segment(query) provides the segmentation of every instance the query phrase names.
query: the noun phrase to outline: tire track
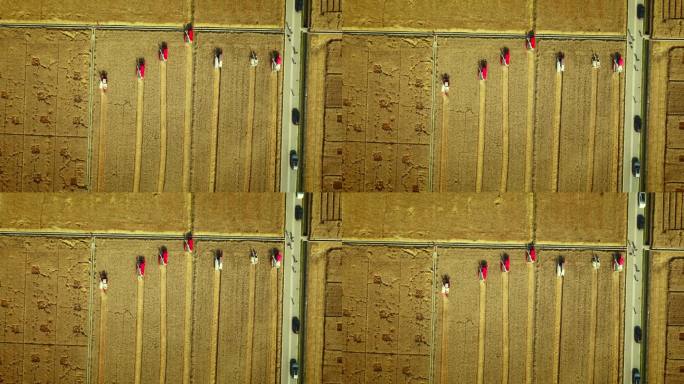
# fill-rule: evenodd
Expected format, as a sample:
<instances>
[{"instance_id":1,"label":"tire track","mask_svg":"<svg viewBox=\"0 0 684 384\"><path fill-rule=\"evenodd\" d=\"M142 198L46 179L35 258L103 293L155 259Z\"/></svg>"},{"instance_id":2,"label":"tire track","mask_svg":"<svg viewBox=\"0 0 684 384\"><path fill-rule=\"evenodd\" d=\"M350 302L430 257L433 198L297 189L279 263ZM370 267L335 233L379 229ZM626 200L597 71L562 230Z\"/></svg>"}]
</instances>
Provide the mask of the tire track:
<instances>
[{"instance_id":1,"label":"tire track","mask_svg":"<svg viewBox=\"0 0 684 384\"><path fill-rule=\"evenodd\" d=\"M502 70L502 138L503 136L502 145L502 165L500 185L500 192L506 192L507 188L509 160L509 84L508 80L509 76L509 72L508 67L503 67Z\"/></svg>"},{"instance_id":2,"label":"tire track","mask_svg":"<svg viewBox=\"0 0 684 384\"><path fill-rule=\"evenodd\" d=\"M618 173L620 161L619 157L620 139L620 98L620 76L617 72L612 75L611 84L612 97L611 98L612 107L611 114L612 129L611 131L612 135L611 152L611 192L618 192Z\"/></svg>"},{"instance_id":3,"label":"tire track","mask_svg":"<svg viewBox=\"0 0 684 384\"><path fill-rule=\"evenodd\" d=\"M525 192L532 192L533 172L534 136L535 90L535 81L536 59L534 51L527 51L528 66L527 73L528 74L527 83L528 89L526 125L526 143L525 166Z\"/></svg>"},{"instance_id":4,"label":"tire track","mask_svg":"<svg viewBox=\"0 0 684 384\"><path fill-rule=\"evenodd\" d=\"M157 192L163 192L164 190L167 156L167 63L163 59L160 63L160 159L158 180L157 187Z\"/></svg>"},{"instance_id":5,"label":"tire track","mask_svg":"<svg viewBox=\"0 0 684 384\"><path fill-rule=\"evenodd\" d=\"M596 69L592 70L591 87L590 106L589 129L589 136L587 162L587 191L592 193L593 189L594 162L595 154L595 141L597 121L597 97L598 79L599 71Z\"/></svg>"},{"instance_id":6,"label":"tire track","mask_svg":"<svg viewBox=\"0 0 684 384\"><path fill-rule=\"evenodd\" d=\"M105 143L106 139L107 119L107 96L106 92L103 88L100 92L100 125L98 137L98 157L97 180L97 192L103 192L104 190L105 164L106 156L106 147Z\"/></svg>"},{"instance_id":7,"label":"tire track","mask_svg":"<svg viewBox=\"0 0 684 384\"><path fill-rule=\"evenodd\" d=\"M213 89L211 120L210 149L209 172L209 192L216 192L217 155L218 147L218 136L219 114L220 92L221 69L215 66L214 70L212 91Z\"/></svg>"},{"instance_id":8,"label":"tire track","mask_svg":"<svg viewBox=\"0 0 684 384\"><path fill-rule=\"evenodd\" d=\"M620 368L619 364L620 358L620 326L622 315L620 311L620 272L614 271L611 277L611 308L613 323L612 335L611 335L613 347L610 350L610 383L617 383L620 377L619 372Z\"/></svg>"},{"instance_id":9,"label":"tire track","mask_svg":"<svg viewBox=\"0 0 684 384\"><path fill-rule=\"evenodd\" d=\"M562 101L562 93L563 75L560 71L556 73L554 100L553 133L552 156L551 183L551 192L557 192L558 188L559 159L560 153L560 137L561 123Z\"/></svg>"},{"instance_id":10,"label":"tire track","mask_svg":"<svg viewBox=\"0 0 684 384\"><path fill-rule=\"evenodd\" d=\"M253 142L254 119L255 99L256 67L250 67L249 76L248 107L246 134L244 147L245 151L243 182L243 192L249 192L251 184L252 148Z\"/></svg>"},{"instance_id":11,"label":"tire track","mask_svg":"<svg viewBox=\"0 0 684 384\"><path fill-rule=\"evenodd\" d=\"M448 137L449 115L448 117L449 100L447 95L442 95L442 110L440 146L439 180L439 192L446 192L447 177L445 173L448 163Z\"/></svg>"},{"instance_id":12,"label":"tire track","mask_svg":"<svg viewBox=\"0 0 684 384\"><path fill-rule=\"evenodd\" d=\"M277 187L276 174L277 164L275 161L271 161L271 155L276 159L278 150L277 144L278 128L278 105L279 101L278 96L278 87L280 76L280 71L274 72L274 76L272 76L271 93L270 98L272 102L270 115L272 120L268 123L269 130L268 134L267 157L267 182L266 189L267 191L276 192L278 191ZM270 189L269 187L270 183L274 183Z\"/></svg>"},{"instance_id":13,"label":"tire track","mask_svg":"<svg viewBox=\"0 0 684 384\"><path fill-rule=\"evenodd\" d=\"M140 192L141 167L142 165L142 151L143 129L144 81L142 78L138 78L137 83L137 94L136 117L136 131L135 152L134 169L133 192Z\"/></svg>"},{"instance_id":14,"label":"tire track","mask_svg":"<svg viewBox=\"0 0 684 384\"><path fill-rule=\"evenodd\" d=\"M479 104L478 127L478 137L477 160L476 192L481 192L482 190L484 159L485 140L486 104L486 87L485 80L480 80L479 85Z\"/></svg>"},{"instance_id":15,"label":"tire track","mask_svg":"<svg viewBox=\"0 0 684 384\"><path fill-rule=\"evenodd\" d=\"M278 324L278 273L279 269L275 268L271 268L270 277L270 286L271 290L270 295L272 301L269 309L271 312L271 327L270 332L272 333L270 341L270 345L268 355L268 371L267 373L268 383L276 383L277 369L278 331L277 332Z\"/></svg>"},{"instance_id":16,"label":"tire track","mask_svg":"<svg viewBox=\"0 0 684 384\"><path fill-rule=\"evenodd\" d=\"M485 349L485 338L486 316L486 285L485 281L480 281L479 304L479 319L478 342L478 356L477 379L477 384L483 384L484 382Z\"/></svg>"}]
</instances>

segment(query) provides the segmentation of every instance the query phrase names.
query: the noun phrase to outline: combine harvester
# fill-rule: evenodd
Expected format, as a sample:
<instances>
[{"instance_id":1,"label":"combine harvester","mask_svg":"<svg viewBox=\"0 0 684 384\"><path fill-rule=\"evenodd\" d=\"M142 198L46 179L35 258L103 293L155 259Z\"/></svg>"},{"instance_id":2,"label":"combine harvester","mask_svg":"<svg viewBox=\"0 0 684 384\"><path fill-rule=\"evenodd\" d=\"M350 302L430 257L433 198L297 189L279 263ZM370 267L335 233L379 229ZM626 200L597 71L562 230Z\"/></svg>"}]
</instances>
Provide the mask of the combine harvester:
<instances>
[{"instance_id":1,"label":"combine harvester","mask_svg":"<svg viewBox=\"0 0 684 384\"><path fill-rule=\"evenodd\" d=\"M282 57L278 51L274 51L272 52L271 63L272 69L274 72L278 72L281 70L282 64Z\"/></svg>"}]
</instances>

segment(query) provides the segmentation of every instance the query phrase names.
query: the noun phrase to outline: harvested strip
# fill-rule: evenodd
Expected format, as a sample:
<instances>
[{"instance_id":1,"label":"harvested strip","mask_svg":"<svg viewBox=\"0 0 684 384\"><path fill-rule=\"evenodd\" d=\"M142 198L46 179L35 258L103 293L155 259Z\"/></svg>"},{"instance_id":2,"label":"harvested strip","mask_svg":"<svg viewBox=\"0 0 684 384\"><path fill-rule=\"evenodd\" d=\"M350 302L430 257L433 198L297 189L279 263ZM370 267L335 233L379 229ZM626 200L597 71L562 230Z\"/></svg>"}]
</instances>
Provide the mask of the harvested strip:
<instances>
[{"instance_id":1,"label":"harvested strip","mask_svg":"<svg viewBox=\"0 0 684 384\"><path fill-rule=\"evenodd\" d=\"M167 65L165 61L161 61L160 64L160 161L157 188L157 192L163 192L164 190L167 156Z\"/></svg>"},{"instance_id":2,"label":"harvested strip","mask_svg":"<svg viewBox=\"0 0 684 384\"><path fill-rule=\"evenodd\" d=\"M136 119L136 135L135 150L134 175L133 192L140 192L140 184L142 160L142 151L143 129L143 114L144 92L144 80L140 78L137 82L137 96Z\"/></svg>"},{"instance_id":3,"label":"harvested strip","mask_svg":"<svg viewBox=\"0 0 684 384\"><path fill-rule=\"evenodd\" d=\"M557 72L556 76L554 101L553 132L552 158L551 181L551 192L557 192L558 188L559 158L560 154L560 139L561 121L562 99L562 90L563 76L561 72Z\"/></svg>"},{"instance_id":4,"label":"harvested strip","mask_svg":"<svg viewBox=\"0 0 684 384\"><path fill-rule=\"evenodd\" d=\"M106 147L105 143L106 139L107 113L107 95L105 90L101 90L100 95L101 95L100 106L100 125L98 143L98 158L97 181L97 192L102 192L105 190L104 171L106 157L106 153L105 151Z\"/></svg>"},{"instance_id":5,"label":"harvested strip","mask_svg":"<svg viewBox=\"0 0 684 384\"><path fill-rule=\"evenodd\" d=\"M534 348L534 342L535 304L535 263L528 263L527 267L528 269L527 305L527 327L526 336L527 340L526 347L526 376L525 383L530 384L533 382Z\"/></svg>"},{"instance_id":6,"label":"harvested strip","mask_svg":"<svg viewBox=\"0 0 684 384\"><path fill-rule=\"evenodd\" d=\"M478 356L477 379L477 384L483 384L484 382L485 347L485 337L486 315L486 283L482 281L480 282L479 311L479 320L478 343Z\"/></svg>"},{"instance_id":7,"label":"harvested strip","mask_svg":"<svg viewBox=\"0 0 684 384\"><path fill-rule=\"evenodd\" d=\"M210 371L209 378L209 384L216 384L217 364L218 338L218 330L220 306L220 295L221 275L221 271L215 268L213 283L213 309L211 327L210 361L209 366Z\"/></svg>"},{"instance_id":8,"label":"harvested strip","mask_svg":"<svg viewBox=\"0 0 684 384\"><path fill-rule=\"evenodd\" d=\"M160 372L160 384L164 384L166 381L167 348L167 270L166 266L162 264L160 267Z\"/></svg>"},{"instance_id":9,"label":"harvested strip","mask_svg":"<svg viewBox=\"0 0 684 384\"><path fill-rule=\"evenodd\" d=\"M528 51L527 55L528 61L528 67L527 72L528 76L527 83L528 87L526 133L525 178L525 192L532 192L533 166L533 156L534 150L533 146L534 132L535 84L535 53L532 51Z\"/></svg>"},{"instance_id":10,"label":"harvested strip","mask_svg":"<svg viewBox=\"0 0 684 384\"><path fill-rule=\"evenodd\" d=\"M506 192L507 188L509 157L509 103L508 98L509 94L508 87L508 73L509 75L508 67L503 67L502 78L502 138L503 136L502 145L502 165L500 187L500 192Z\"/></svg>"},{"instance_id":11,"label":"harvested strip","mask_svg":"<svg viewBox=\"0 0 684 384\"><path fill-rule=\"evenodd\" d=\"M448 373L448 330L449 328L447 322L448 302L445 296L442 301L441 328L441 346L440 369L440 383L447 383Z\"/></svg>"},{"instance_id":12,"label":"harvested strip","mask_svg":"<svg viewBox=\"0 0 684 384\"><path fill-rule=\"evenodd\" d=\"M620 329L620 323L619 319L621 318L620 305L620 272L613 272L611 278L611 288L612 322L613 328L611 337L613 341L610 351L610 382L613 383L618 382L619 376L619 369Z\"/></svg>"},{"instance_id":13,"label":"harvested strip","mask_svg":"<svg viewBox=\"0 0 684 384\"><path fill-rule=\"evenodd\" d=\"M449 118L448 114L449 110L449 99L447 95L442 95L442 126L440 143L441 141L439 172L439 192L446 192L446 185L447 179L446 171L448 163L448 134Z\"/></svg>"},{"instance_id":14,"label":"harvested strip","mask_svg":"<svg viewBox=\"0 0 684 384\"><path fill-rule=\"evenodd\" d=\"M594 268L592 271L592 278L591 282L592 286L591 294L592 292L590 308L590 325L588 343L589 341L589 350L587 355L588 361L588 369L589 377L588 384L592 384L594 381L594 373L595 361L596 343L597 317L598 280L598 270Z\"/></svg>"},{"instance_id":15,"label":"harvested strip","mask_svg":"<svg viewBox=\"0 0 684 384\"><path fill-rule=\"evenodd\" d=\"M218 136L220 91L221 69L217 67L214 69L212 109L211 122L211 131L210 158L209 165L210 163L209 178L209 192L215 192L217 163Z\"/></svg>"},{"instance_id":16,"label":"harvested strip","mask_svg":"<svg viewBox=\"0 0 684 384\"><path fill-rule=\"evenodd\" d=\"M277 157L277 148L278 112L278 106L279 102L278 97L279 72L274 72L271 88L271 99L272 105L271 116L271 120L268 126L269 127L267 149L267 159L271 160L271 156ZM268 165L267 182L274 184L271 189L267 183L267 191L268 189L272 192L277 192L276 171L276 163L271 161Z\"/></svg>"},{"instance_id":17,"label":"harvested strip","mask_svg":"<svg viewBox=\"0 0 684 384\"><path fill-rule=\"evenodd\" d=\"M272 302L276 305L270 308L271 312L271 324L272 334L270 337L270 342L268 366L268 376L269 380L267 382L272 383L276 383L276 373L277 369L276 365L277 361L277 348L278 343L277 336L278 332L277 328L278 320L278 268L272 268L270 275L270 286L271 290L270 295Z\"/></svg>"},{"instance_id":18,"label":"harvested strip","mask_svg":"<svg viewBox=\"0 0 684 384\"><path fill-rule=\"evenodd\" d=\"M136 322L136 338L135 361L135 384L140 384L141 382L142 363L143 323L144 299L144 279L140 278L137 282L137 299Z\"/></svg>"},{"instance_id":19,"label":"harvested strip","mask_svg":"<svg viewBox=\"0 0 684 384\"><path fill-rule=\"evenodd\" d=\"M502 273L502 279L502 342L503 346L502 351L502 377L501 384L508 384L509 368L509 316L509 273Z\"/></svg>"},{"instance_id":20,"label":"harvested strip","mask_svg":"<svg viewBox=\"0 0 684 384\"><path fill-rule=\"evenodd\" d=\"M252 152L254 121L255 97L256 67L251 67L249 73L248 107L248 111L245 144L244 143L245 154L243 180L243 191L250 192L251 178Z\"/></svg>"},{"instance_id":21,"label":"harvested strip","mask_svg":"<svg viewBox=\"0 0 684 384\"><path fill-rule=\"evenodd\" d=\"M256 266L251 266L249 270L249 282L248 305L248 316L247 314L248 323L246 327L247 335L247 348L245 354L245 370L244 383L252 383L252 372L253 350L253 334L254 328L255 306L255 289L256 283L255 272Z\"/></svg>"},{"instance_id":22,"label":"harvested strip","mask_svg":"<svg viewBox=\"0 0 684 384\"><path fill-rule=\"evenodd\" d=\"M594 162L595 152L595 142L597 119L597 99L598 77L598 70L593 70L592 73L591 90L590 107L589 130L589 134L587 162L587 191L592 193L593 189Z\"/></svg>"},{"instance_id":23,"label":"harvested strip","mask_svg":"<svg viewBox=\"0 0 684 384\"><path fill-rule=\"evenodd\" d=\"M476 192L481 192L483 179L484 159L485 140L486 104L486 86L484 80L480 80L479 85L479 103L478 138L477 161Z\"/></svg>"},{"instance_id":24,"label":"harvested strip","mask_svg":"<svg viewBox=\"0 0 684 384\"><path fill-rule=\"evenodd\" d=\"M611 135L612 133L611 154L611 192L618 192L618 171L620 162L619 155L620 142L619 138L620 132L620 77L619 73L614 73L612 77L611 86L612 95L611 100L612 111L611 116L612 126Z\"/></svg>"},{"instance_id":25,"label":"harvested strip","mask_svg":"<svg viewBox=\"0 0 684 384\"><path fill-rule=\"evenodd\" d=\"M99 346L98 353L98 384L104 384L105 380L105 359L106 361L105 347L107 342L106 337L106 321L108 312L107 311L107 296L105 292L101 291L100 302Z\"/></svg>"},{"instance_id":26,"label":"harvested strip","mask_svg":"<svg viewBox=\"0 0 684 384\"><path fill-rule=\"evenodd\" d=\"M183 173L182 192L190 192L190 176L191 154L191 139L192 117L192 111L193 67L193 48L192 44L186 44L186 63L185 86L185 99L184 122L183 145L183 154L182 171ZM184 383L188 383L189 381L189 376L187 382L186 382L184 377Z\"/></svg>"},{"instance_id":27,"label":"harvested strip","mask_svg":"<svg viewBox=\"0 0 684 384\"><path fill-rule=\"evenodd\" d=\"M563 281L563 277L557 277L555 289L555 309L554 332L553 357L553 368L552 383L557 384L559 377L560 345L562 312Z\"/></svg>"},{"instance_id":28,"label":"harvested strip","mask_svg":"<svg viewBox=\"0 0 684 384\"><path fill-rule=\"evenodd\" d=\"M185 255L186 260L185 283L184 324L183 365L183 384L190 384L191 359L191 347L192 319L192 298L193 264L193 256L192 252L186 250Z\"/></svg>"}]
</instances>

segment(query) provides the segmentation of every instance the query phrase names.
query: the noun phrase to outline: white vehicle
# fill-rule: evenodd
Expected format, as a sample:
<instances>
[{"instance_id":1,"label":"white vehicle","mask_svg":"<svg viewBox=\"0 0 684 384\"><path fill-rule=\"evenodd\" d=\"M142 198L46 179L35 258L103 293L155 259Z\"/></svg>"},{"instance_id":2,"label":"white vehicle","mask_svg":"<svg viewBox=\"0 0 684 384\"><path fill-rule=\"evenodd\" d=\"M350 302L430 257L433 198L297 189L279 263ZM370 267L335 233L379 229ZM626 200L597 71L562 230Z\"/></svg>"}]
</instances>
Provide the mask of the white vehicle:
<instances>
[{"instance_id":1,"label":"white vehicle","mask_svg":"<svg viewBox=\"0 0 684 384\"><path fill-rule=\"evenodd\" d=\"M251 51L250 54L250 64L252 67L256 67L257 66L259 61L257 56L256 53L257 52Z\"/></svg>"},{"instance_id":2,"label":"white vehicle","mask_svg":"<svg viewBox=\"0 0 684 384\"><path fill-rule=\"evenodd\" d=\"M222 68L222 67L223 61L222 63L223 56L222 49L218 48L216 48L214 56L214 68L218 69Z\"/></svg>"},{"instance_id":3,"label":"white vehicle","mask_svg":"<svg viewBox=\"0 0 684 384\"><path fill-rule=\"evenodd\" d=\"M598 255L593 255L592 260L592 265L594 269L599 269L600 267L600 259Z\"/></svg>"},{"instance_id":4,"label":"white vehicle","mask_svg":"<svg viewBox=\"0 0 684 384\"><path fill-rule=\"evenodd\" d=\"M450 277L447 275L443 275L442 278L442 286L441 293L446 296L450 295L449 294L450 288Z\"/></svg>"},{"instance_id":5,"label":"white vehicle","mask_svg":"<svg viewBox=\"0 0 684 384\"><path fill-rule=\"evenodd\" d=\"M258 255L255 249L251 249L250 252L250 261L252 265L256 265L258 262Z\"/></svg>"},{"instance_id":6,"label":"white vehicle","mask_svg":"<svg viewBox=\"0 0 684 384\"><path fill-rule=\"evenodd\" d=\"M563 257L561 256L560 256L557 261L557 267L556 269L557 277L564 277L565 273L565 269L564 267L565 261Z\"/></svg>"},{"instance_id":7,"label":"white vehicle","mask_svg":"<svg viewBox=\"0 0 684 384\"><path fill-rule=\"evenodd\" d=\"M560 51L557 55L556 60L556 69L558 73L564 72L565 70L564 54L561 52Z\"/></svg>"},{"instance_id":8,"label":"white vehicle","mask_svg":"<svg viewBox=\"0 0 684 384\"><path fill-rule=\"evenodd\" d=\"M646 206L646 202L647 196L645 192L639 192L638 195L638 206L640 209L644 209Z\"/></svg>"},{"instance_id":9,"label":"white vehicle","mask_svg":"<svg viewBox=\"0 0 684 384\"><path fill-rule=\"evenodd\" d=\"M220 271L223 269L223 254L222 250L218 249L217 249L214 254L214 264L215 270Z\"/></svg>"},{"instance_id":10,"label":"white vehicle","mask_svg":"<svg viewBox=\"0 0 684 384\"><path fill-rule=\"evenodd\" d=\"M601 66L601 64L599 56L595 53L592 56L592 68L595 69L599 69Z\"/></svg>"}]
</instances>

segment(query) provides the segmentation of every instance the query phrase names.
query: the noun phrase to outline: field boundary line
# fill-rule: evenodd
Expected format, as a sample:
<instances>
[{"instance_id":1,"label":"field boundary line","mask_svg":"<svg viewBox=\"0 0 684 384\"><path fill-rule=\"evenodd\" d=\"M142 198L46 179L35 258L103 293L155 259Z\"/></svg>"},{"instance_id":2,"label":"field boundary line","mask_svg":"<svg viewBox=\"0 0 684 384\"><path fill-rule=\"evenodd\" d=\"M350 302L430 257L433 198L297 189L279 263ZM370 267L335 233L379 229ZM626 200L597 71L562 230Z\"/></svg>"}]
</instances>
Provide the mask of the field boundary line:
<instances>
[{"instance_id":1,"label":"field boundary line","mask_svg":"<svg viewBox=\"0 0 684 384\"><path fill-rule=\"evenodd\" d=\"M86 23L77 24L75 23L34 23L20 22L16 23L10 22L0 23L0 29L6 28L11 29L15 28L38 29L80 30L111 30L134 31L182 32L184 31L183 23L176 23L164 25L157 25L149 24L145 25L131 24L108 24ZM283 28L277 27L267 27L261 28L233 26L208 26L194 26L195 32L222 33L220 32L239 33L255 33L284 34Z\"/></svg>"},{"instance_id":2,"label":"field boundary line","mask_svg":"<svg viewBox=\"0 0 684 384\"><path fill-rule=\"evenodd\" d=\"M134 368L135 376L135 384L141 384L143 340L143 327L144 305L144 277L139 276L137 282L136 307L136 333L135 356L135 364Z\"/></svg>"},{"instance_id":3,"label":"field boundary line","mask_svg":"<svg viewBox=\"0 0 684 384\"><path fill-rule=\"evenodd\" d=\"M157 192L163 192L164 190L166 168L167 156L167 65L164 60L160 60L160 154L159 171L157 187Z\"/></svg>"},{"instance_id":4,"label":"field boundary line","mask_svg":"<svg viewBox=\"0 0 684 384\"><path fill-rule=\"evenodd\" d=\"M193 96L194 62L193 42L188 42L185 44L186 54L185 88L184 91L184 115L183 138L183 150L182 173L182 192L189 192L191 184L191 171L192 131L193 109Z\"/></svg>"},{"instance_id":5,"label":"field boundary line","mask_svg":"<svg viewBox=\"0 0 684 384\"><path fill-rule=\"evenodd\" d=\"M528 262L527 265L528 278L527 295L527 316L526 339L525 381L525 383L529 384L533 383L534 353L535 316L536 298L536 267L535 262Z\"/></svg>"},{"instance_id":6,"label":"field boundary line","mask_svg":"<svg viewBox=\"0 0 684 384\"><path fill-rule=\"evenodd\" d=\"M478 338L478 354L477 377L477 384L484 384L485 347L486 316L486 280L480 280L479 299L479 315Z\"/></svg>"},{"instance_id":7,"label":"field boundary line","mask_svg":"<svg viewBox=\"0 0 684 384\"><path fill-rule=\"evenodd\" d=\"M501 274L502 288L502 354L502 372L501 384L508 384L509 378L510 354L509 315L509 272L505 272Z\"/></svg>"},{"instance_id":8,"label":"field boundary line","mask_svg":"<svg viewBox=\"0 0 684 384\"><path fill-rule=\"evenodd\" d=\"M596 345L597 319L598 287L598 268L592 268L591 285L591 293L590 316L590 335L588 339L589 343L588 360L588 371L590 376L587 382L589 384L593 384L594 380L595 358Z\"/></svg>"},{"instance_id":9,"label":"field boundary line","mask_svg":"<svg viewBox=\"0 0 684 384\"><path fill-rule=\"evenodd\" d=\"M138 77L137 84L136 121L135 148L134 169L133 192L140 192L141 171L142 165L142 155L143 133L144 96L144 89L145 83L143 77Z\"/></svg>"},{"instance_id":10,"label":"field boundary line","mask_svg":"<svg viewBox=\"0 0 684 384\"><path fill-rule=\"evenodd\" d=\"M161 263L160 266L160 357L159 380L160 384L166 383L167 350L167 275L167 268L165 264Z\"/></svg>"},{"instance_id":11,"label":"field boundary line","mask_svg":"<svg viewBox=\"0 0 684 384\"><path fill-rule=\"evenodd\" d=\"M611 192L618 192L618 173L621 160L618 158L621 144L620 139L620 107L621 103L620 96L620 74L616 72L612 74L611 83L611 153Z\"/></svg>"},{"instance_id":12,"label":"field boundary line","mask_svg":"<svg viewBox=\"0 0 684 384\"><path fill-rule=\"evenodd\" d=\"M555 285L555 300L554 304L555 308L554 315L554 329L553 352L552 360L553 364L552 383L556 384L559 382L560 356L562 324L562 310L563 288L563 277L557 275Z\"/></svg>"},{"instance_id":13,"label":"field boundary line","mask_svg":"<svg viewBox=\"0 0 684 384\"><path fill-rule=\"evenodd\" d=\"M489 32L459 31L439 31L403 30L353 29L338 30L326 29L320 29L310 30L304 32L313 35L317 34L328 35L336 34L339 35L363 35L421 37L453 37L501 39L523 39L528 35L524 32L499 32L493 31ZM627 36L611 34L602 35L598 34L579 34L539 33L535 35L540 39L549 40L587 40L610 41L627 41Z\"/></svg>"},{"instance_id":14,"label":"field boundary line","mask_svg":"<svg viewBox=\"0 0 684 384\"><path fill-rule=\"evenodd\" d=\"M551 179L551 192L558 192L559 176L560 144L562 109L562 94L563 76L562 72L557 72L555 78L554 102L553 129L553 134L551 174L550 181Z\"/></svg>"},{"instance_id":15,"label":"field boundary line","mask_svg":"<svg viewBox=\"0 0 684 384\"><path fill-rule=\"evenodd\" d=\"M247 129L244 148L246 151L244 163L243 184L243 192L250 192L252 172L252 149L253 139L254 123L256 88L256 67L250 67L249 74L248 102L247 119L246 129Z\"/></svg>"},{"instance_id":16,"label":"field boundary line","mask_svg":"<svg viewBox=\"0 0 684 384\"><path fill-rule=\"evenodd\" d=\"M252 373L253 357L254 345L253 347L254 340L255 310L256 272L256 265L250 265L248 284L249 284L248 291L248 313L247 315L248 323L246 328L247 332L247 348L245 354L246 359L245 370L245 379L244 383L252 383Z\"/></svg>"},{"instance_id":17,"label":"field boundary line","mask_svg":"<svg viewBox=\"0 0 684 384\"><path fill-rule=\"evenodd\" d=\"M94 281L93 276L95 276L95 260L96 254L95 239L91 237L90 239L89 266L90 277L89 282L88 314L88 346L87 359L88 363L86 367L86 382L91 384L92 380L93 343L94 323Z\"/></svg>"},{"instance_id":18,"label":"field boundary line","mask_svg":"<svg viewBox=\"0 0 684 384\"><path fill-rule=\"evenodd\" d=\"M94 97L93 93L94 65L94 59L96 39L95 38L95 30L91 28L90 43L89 65L88 102L88 133L87 156L86 166L87 188L87 192L92 192L93 188L92 184L93 138L93 117Z\"/></svg>"},{"instance_id":19,"label":"field boundary line","mask_svg":"<svg viewBox=\"0 0 684 384\"><path fill-rule=\"evenodd\" d=\"M436 102L436 96L435 85L437 81L437 63L438 45L436 36L433 36L432 49L432 71L431 104L431 114L432 136L429 149L430 153L428 169L428 185L430 186L429 190L434 192L434 168L435 158L434 154L436 125L436 114L435 110ZM440 186L438 190L441 192L442 174L440 170L439 179ZM444 113L443 109L442 113Z\"/></svg>"},{"instance_id":20,"label":"field boundary line","mask_svg":"<svg viewBox=\"0 0 684 384\"><path fill-rule=\"evenodd\" d=\"M215 67L213 71L213 83L212 88L213 92L212 97L211 123L210 132L210 148L209 171L209 192L216 192L216 182L218 163L218 151L219 119L220 97L221 68Z\"/></svg>"},{"instance_id":21,"label":"field boundary line","mask_svg":"<svg viewBox=\"0 0 684 384\"><path fill-rule=\"evenodd\" d=\"M221 274L221 270L215 268L213 278L213 291L212 298L213 298L210 340L209 373L209 384L215 384L217 376L218 341L219 325L220 303Z\"/></svg>"}]
</instances>

